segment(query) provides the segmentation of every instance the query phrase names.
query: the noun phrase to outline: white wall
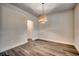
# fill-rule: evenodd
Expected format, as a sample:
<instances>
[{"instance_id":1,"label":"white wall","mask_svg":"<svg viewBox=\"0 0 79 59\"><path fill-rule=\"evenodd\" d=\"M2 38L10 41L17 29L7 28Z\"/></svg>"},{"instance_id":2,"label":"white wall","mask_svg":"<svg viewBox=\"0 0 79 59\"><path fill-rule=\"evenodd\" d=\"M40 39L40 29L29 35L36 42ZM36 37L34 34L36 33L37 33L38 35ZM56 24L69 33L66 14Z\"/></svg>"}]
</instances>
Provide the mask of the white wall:
<instances>
[{"instance_id":1,"label":"white wall","mask_svg":"<svg viewBox=\"0 0 79 59\"><path fill-rule=\"evenodd\" d=\"M62 43L69 44L73 45L73 10L69 10L67 11L66 11L54 14L50 15L48 15L48 22L44 25L39 25L40 29L39 30L39 38L42 38L48 40Z\"/></svg>"},{"instance_id":2,"label":"white wall","mask_svg":"<svg viewBox=\"0 0 79 59\"><path fill-rule=\"evenodd\" d=\"M0 14L2 19L1 20L1 24L2 22L0 29L3 29L1 30L3 31L0 30L1 34L0 35L3 35L1 37L3 38L0 38L0 52L4 51L17 46L23 44L27 42L27 34L26 36L27 33L26 28L27 30L26 25L26 20L29 20L27 19L32 20L36 20L36 17L30 14L29 13L22 10L16 7L11 5L12 4L2 4L1 7L1 11L0 9L1 13ZM38 36L36 36L37 34L35 33L38 33L34 31L33 39L34 38Z\"/></svg>"},{"instance_id":3,"label":"white wall","mask_svg":"<svg viewBox=\"0 0 79 59\"><path fill-rule=\"evenodd\" d=\"M2 4L2 6L0 12L1 12L0 15L2 16L0 20L1 21L0 25L1 23L0 30L0 35L2 38L0 40L0 52L14 47L22 44L27 42L27 37L26 32L27 34L26 28L27 30L26 25L26 21L27 19L32 20L34 21L35 27L33 34L33 38L38 38L36 37L41 38L42 38L46 40L58 42L67 44L71 44L72 46L73 42L73 10L71 10L67 11L54 14L48 16L48 22L44 25L39 25L38 27L37 21L38 21L35 16L32 15L27 12L24 11L16 7L9 4Z\"/></svg>"},{"instance_id":4,"label":"white wall","mask_svg":"<svg viewBox=\"0 0 79 59\"><path fill-rule=\"evenodd\" d=\"M2 35L1 31L2 33L2 27L1 24L2 26L1 14L2 13L1 10L1 4L0 7L0 43L1 43ZM0 45L1 45L2 44L0 44Z\"/></svg>"},{"instance_id":5,"label":"white wall","mask_svg":"<svg viewBox=\"0 0 79 59\"><path fill-rule=\"evenodd\" d=\"M78 50L79 52L79 5L78 3L76 7L75 7L74 11L75 15L74 13L75 18L74 20L75 24L74 22L75 28L75 37L74 42L75 46Z\"/></svg>"}]
</instances>

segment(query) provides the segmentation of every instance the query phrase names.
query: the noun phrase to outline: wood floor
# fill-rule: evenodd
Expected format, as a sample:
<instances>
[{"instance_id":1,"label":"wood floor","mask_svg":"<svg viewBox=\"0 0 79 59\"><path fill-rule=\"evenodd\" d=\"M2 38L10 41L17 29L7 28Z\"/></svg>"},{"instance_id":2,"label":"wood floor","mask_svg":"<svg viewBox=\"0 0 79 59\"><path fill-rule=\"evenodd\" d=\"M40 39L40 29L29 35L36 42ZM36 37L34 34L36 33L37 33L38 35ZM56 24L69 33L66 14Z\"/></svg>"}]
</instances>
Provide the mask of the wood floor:
<instances>
[{"instance_id":1,"label":"wood floor","mask_svg":"<svg viewBox=\"0 0 79 59\"><path fill-rule=\"evenodd\" d=\"M9 50L2 53L0 55L2 54L2 55L7 55L7 56L78 56L79 54L78 51L75 49L75 47L71 45L67 45L67 44L61 44L62 43L50 42L50 41L45 41L45 40L37 39L37 40L31 42L30 44L29 43L26 43L26 44L17 47ZM30 45L31 44L31 45Z\"/></svg>"}]
</instances>

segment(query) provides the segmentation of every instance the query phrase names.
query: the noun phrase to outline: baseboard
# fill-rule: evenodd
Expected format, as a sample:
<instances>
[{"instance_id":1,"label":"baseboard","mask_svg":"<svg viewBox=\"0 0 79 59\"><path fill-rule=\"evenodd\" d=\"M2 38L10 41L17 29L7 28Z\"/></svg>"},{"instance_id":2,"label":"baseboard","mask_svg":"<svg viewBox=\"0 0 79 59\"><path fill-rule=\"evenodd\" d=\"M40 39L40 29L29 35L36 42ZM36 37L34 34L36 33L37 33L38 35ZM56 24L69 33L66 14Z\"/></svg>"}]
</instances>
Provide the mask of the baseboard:
<instances>
[{"instance_id":1,"label":"baseboard","mask_svg":"<svg viewBox=\"0 0 79 59\"><path fill-rule=\"evenodd\" d=\"M78 52L79 52L79 47L76 45L74 45Z\"/></svg>"},{"instance_id":2,"label":"baseboard","mask_svg":"<svg viewBox=\"0 0 79 59\"><path fill-rule=\"evenodd\" d=\"M3 52L16 47L21 45L27 43L27 40L26 42L22 42L22 43L11 46L10 46L6 48L1 49L0 52ZM48 39L50 40L47 39L47 40L44 38L39 38L42 39L47 41L51 41L60 43L72 45L73 44L71 44L67 42L66 43L58 41L52 40ZM38 39L38 37L34 38L32 39L34 40ZM75 44L76 49L79 51L77 46Z\"/></svg>"},{"instance_id":3,"label":"baseboard","mask_svg":"<svg viewBox=\"0 0 79 59\"><path fill-rule=\"evenodd\" d=\"M71 45L74 45L71 43L66 42L64 43L64 42L52 40L48 39L46 40L46 38L39 38L37 39L42 39L48 41L56 42L59 43Z\"/></svg>"},{"instance_id":4,"label":"baseboard","mask_svg":"<svg viewBox=\"0 0 79 59\"><path fill-rule=\"evenodd\" d=\"M50 41L61 43L72 45L73 45L73 41L71 40L74 39L70 37L68 38L67 38L63 36L58 35L55 33L48 31L39 31L39 34L38 38Z\"/></svg>"},{"instance_id":5,"label":"baseboard","mask_svg":"<svg viewBox=\"0 0 79 59\"><path fill-rule=\"evenodd\" d=\"M15 45L7 47L8 48L2 48L0 51L0 53L11 49L24 44L28 42L27 41L23 42L21 44L21 42ZM33 40L37 39L37 37L34 37Z\"/></svg>"},{"instance_id":6,"label":"baseboard","mask_svg":"<svg viewBox=\"0 0 79 59\"><path fill-rule=\"evenodd\" d=\"M26 43L28 42L22 42L22 43L11 46L10 46L6 48L1 49L0 52L3 52L16 47Z\"/></svg>"}]
</instances>

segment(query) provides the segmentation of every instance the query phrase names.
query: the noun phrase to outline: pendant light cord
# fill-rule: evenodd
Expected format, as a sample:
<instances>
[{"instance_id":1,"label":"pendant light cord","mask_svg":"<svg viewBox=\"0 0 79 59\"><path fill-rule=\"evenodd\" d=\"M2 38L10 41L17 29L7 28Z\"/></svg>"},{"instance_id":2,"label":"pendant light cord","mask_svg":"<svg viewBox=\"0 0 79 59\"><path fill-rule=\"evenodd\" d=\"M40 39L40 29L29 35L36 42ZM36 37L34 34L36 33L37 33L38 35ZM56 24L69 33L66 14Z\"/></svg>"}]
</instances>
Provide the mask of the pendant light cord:
<instances>
[{"instance_id":1,"label":"pendant light cord","mask_svg":"<svg viewBox=\"0 0 79 59\"><path fill-rule=\"evenodd\" d=\"M45 12L44 11L44 3L42 3L42 14L43 16Z\"/></svg>"}]
</instances>

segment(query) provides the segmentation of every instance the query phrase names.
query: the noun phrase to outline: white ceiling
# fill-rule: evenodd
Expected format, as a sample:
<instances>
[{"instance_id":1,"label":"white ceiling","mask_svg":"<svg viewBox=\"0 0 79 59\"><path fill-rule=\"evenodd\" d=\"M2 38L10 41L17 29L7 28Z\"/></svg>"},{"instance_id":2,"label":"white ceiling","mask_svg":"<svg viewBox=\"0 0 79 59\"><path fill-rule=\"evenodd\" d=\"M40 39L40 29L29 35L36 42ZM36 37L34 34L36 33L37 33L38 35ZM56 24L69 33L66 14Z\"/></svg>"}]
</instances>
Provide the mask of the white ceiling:
<instances>
[{"instance_id":1,"label":"white ceiling","mask_svg":"<svg viewBox=\"0 0 79 59\"><path fill-rule=\"evenodd\" d=\"M43 4L39 3L34 4L36 3L31 3L29 4L23 4L27 6L28 6L38 14L40 14L38 15L42 14L42 5ZM53 10L53 9L59 5L60 4L52 3L54 4L49 3L45 3L47 4L44 4L44 9L46 14Z\"/></svg>"},{"instance_id":2,"label":"white ceiling","mask_svg":"<svg viewBox=\"0 0 79 59\"><path fill-rule=\"evenodd\" d=\"M62 11L74 8L75 4L73 3L45 3L44 7L45 9L45 13L48 14L52 14L53 13ZM36 16L38 16L42 14L42 7L41 3L13 3L13 5L14 5L32 14Z\"/></svg>"}]
</instances>

